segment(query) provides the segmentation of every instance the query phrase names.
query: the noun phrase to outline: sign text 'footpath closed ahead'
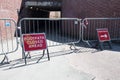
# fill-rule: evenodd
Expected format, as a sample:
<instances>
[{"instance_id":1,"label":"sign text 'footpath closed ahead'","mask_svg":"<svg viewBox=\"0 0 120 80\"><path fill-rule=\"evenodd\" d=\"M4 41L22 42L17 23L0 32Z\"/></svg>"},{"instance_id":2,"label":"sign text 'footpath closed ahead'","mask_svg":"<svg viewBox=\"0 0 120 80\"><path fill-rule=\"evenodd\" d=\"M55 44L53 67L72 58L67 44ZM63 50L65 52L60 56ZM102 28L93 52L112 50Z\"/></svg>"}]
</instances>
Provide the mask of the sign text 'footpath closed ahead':
<instances>
[{"instance_id":1,"label":"sign text 'footpath closed ahead'","mask_svg":"<svg viewBox=\"0 0 120 80\"><path fill-rule=\"evenodd\" d=\"M41 34L24 34L23 37L24 50L27 51L32 51L39 50L43 50L47 48L46 39L45 34L43 33L39 33Z\"/></svg>"}]
</instances>

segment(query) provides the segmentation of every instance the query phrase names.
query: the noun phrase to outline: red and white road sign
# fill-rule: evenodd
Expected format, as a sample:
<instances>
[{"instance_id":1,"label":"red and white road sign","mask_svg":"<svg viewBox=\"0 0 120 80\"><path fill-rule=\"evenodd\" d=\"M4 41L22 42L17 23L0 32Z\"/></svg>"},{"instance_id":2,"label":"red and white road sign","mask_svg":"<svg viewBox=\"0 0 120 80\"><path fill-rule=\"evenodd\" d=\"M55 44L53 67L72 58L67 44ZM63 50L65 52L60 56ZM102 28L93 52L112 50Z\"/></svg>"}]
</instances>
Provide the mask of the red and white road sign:
<instances>
[{"instance_id":1,"label":"red and white road sign","mask_svg":"<svg viewBox=\"0 0 120 80\"><path fill-rule=\"evenodd\" d=\"M97 31L98 37L100 42L109 41L110 41L110 36L107 28L103 28L101 29L97 29Z\"/></svg>"},{"instance_id":2,"label":"red and white road sign","mask_svg":"<svg viewBox=\"0 0 120 80\"><path fill-rule=\"evenodd\" d=\"M29 51L42 50L46 49L47 47L46 41L46 37L44 33L39 33L37 34L23 34L23 43L24 51L27 51L25 52Z\"/></svg>"}]
</instances>

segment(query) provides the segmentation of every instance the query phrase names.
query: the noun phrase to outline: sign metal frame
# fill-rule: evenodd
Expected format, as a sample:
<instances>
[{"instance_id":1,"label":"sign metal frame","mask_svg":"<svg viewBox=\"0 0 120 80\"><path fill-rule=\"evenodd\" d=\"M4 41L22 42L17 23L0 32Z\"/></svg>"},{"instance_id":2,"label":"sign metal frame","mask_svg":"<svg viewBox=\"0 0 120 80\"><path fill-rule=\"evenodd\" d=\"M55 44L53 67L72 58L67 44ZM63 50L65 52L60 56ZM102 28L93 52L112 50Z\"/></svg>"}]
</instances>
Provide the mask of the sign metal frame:
<instances>
[{"instance_id":1,"label":"sign metal frame","mask_svg":"<svg viewBox=\"0 0 120 80\"><path fill-rule=\"evenodd\" d=\"M45 33L32 33L32 34L22 34L22 43L23 43L22 49L23 48L23 55L24 55L24 59L25 59L25 64L27 64L27 60L26 59L27 59L28 55L31 57L30 54L31 51L38 51L38 50L43 50L43 53L42 56L38 60L36 63L38 63L44 56L45 55L45 49L47 51L47 56L49 61L50 60L49 51L48 51L48 46L47 46L46 36ZM26 36L29 38L29 36L32 37L31 41L33 41L33 43L35 42L36 44L33 44L33 45L40 44L41 43L42 44L43 43L44 47L41 46L39 46L39 48L35 48L30 50L26 50L25 48L27 48L25 47L26 44L25 45L24 38ZM37 39L38 40L40 39L40 40L43 40L43 42L42 43L38 41L38 43L35 40ZM26 51L28 53L27 55L25 54ZM30 45L27 45L27 47ZM36 38L33 38L36 37ZM29 39L28 39L29 42ZM34 49L36 49L34 50ZM27 39L27 38L26 38ZM33 40L32 40L33 39ZM34 46L33 46L34 47ZM42 48L41 48L42 47ZM29 48L28 48L29 49Z\"/></svg>"},{"instance_id":2,"label":"sign metal frame","mask_svg":"<svg viewBox=\"0 0 120 80\"><path fill-rule=\"evenodd\" d=\"M102 51L104 49L103 45L104 47L103 43L108 43L109 48L112 49L111 40L109 32L107 28L99 28L101 29L96 29L97 32L98 42L96 45L97 46L99 46Z\"/></svg>"}]
</instances>

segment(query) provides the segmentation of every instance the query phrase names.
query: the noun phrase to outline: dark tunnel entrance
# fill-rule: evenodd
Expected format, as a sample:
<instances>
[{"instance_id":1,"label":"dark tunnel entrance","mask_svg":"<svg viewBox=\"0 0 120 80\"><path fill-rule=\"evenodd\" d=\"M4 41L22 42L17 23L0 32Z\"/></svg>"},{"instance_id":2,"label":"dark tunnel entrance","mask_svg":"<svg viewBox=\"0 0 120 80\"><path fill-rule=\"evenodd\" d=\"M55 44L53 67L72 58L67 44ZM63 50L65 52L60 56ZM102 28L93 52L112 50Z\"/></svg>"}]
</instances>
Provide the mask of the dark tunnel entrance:
<instances>
[{"instance_id":1,"label":"dark tunnel entrance","mask_svg":"<svg viewBox=\"0 0 120 80\"><path fill-rule=\"evenodd\" d=\"M31 18L61 18L61 10L60 9L58 10L49 10L41 9L38 7L32 7L28 8L30 10L28 10Z\"/></svg>"},{"instance_id":2,"label":"dark tunnel entrance","mask_svg":"<svg viewBox=\"0 0 120 80\"><path fill-rule=\"evenodd\" d=\"M25 11L29 11L27 12L29 16L30 17L34 17L37 18L35 17L40 18L49 18L49 15L51 11L61 11L62 6L61 8L62 4L62 0L24 0L26 1L23 0L23 5L22 5L24 9L23 13ZM22 11L22 6L21 9Z\"/></svg>"},{"instance_id":3,"label":"dark tunnel entrance","mask_svg":"<svg viewBox=\"0 0 120 80\"><path fill-rule=\"evenodd\" d=\"M22 3L21 8L19 13L19 17L18 24L19 22L22 18L57 18L61 17L61 9L62 1L60 0L23 0ZM43 32L45 31L45 27L48 26L48 27L52 25L56 25L56 21L52 20L53 21L39 20L33 20L35 21L31 20L26 20L28 21L25 21L21 23L22 29L22 33L34 33ZM39 31L37 28L39 25ZM54 28L53 26L52 28Z\"/></svg>"},{"instance_id":4,"label":"dark tunnel entrance","mask_svg":"<svg viewBox=\"0 0 120 80\"><path fill-rule=\"evenodd\" d=\"M45 10L41 9L38 7L30 7L26 9L29 9L30 13L29 13L31 18L49 18L49 15L50 11L49 10Z\"/></svg>"}]
</instances>

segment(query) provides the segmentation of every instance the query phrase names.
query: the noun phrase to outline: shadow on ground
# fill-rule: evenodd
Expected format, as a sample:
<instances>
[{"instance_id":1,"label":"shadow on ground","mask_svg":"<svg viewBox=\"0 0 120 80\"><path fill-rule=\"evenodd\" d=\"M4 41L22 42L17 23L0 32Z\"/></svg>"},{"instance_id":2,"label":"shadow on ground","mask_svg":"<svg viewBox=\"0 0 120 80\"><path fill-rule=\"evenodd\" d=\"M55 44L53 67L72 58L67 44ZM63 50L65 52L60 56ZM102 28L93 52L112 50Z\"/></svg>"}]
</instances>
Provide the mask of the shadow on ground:
<instances>
[{"instance_id":1,"label":"shadow on ground","mask_svg":"<svg viewBox=\"0 0 120 80\"><path fill-rule=\"evenodd\" d=\"M41 52L38 52L38 53L30 53L31 54L31 57L29 57L26 60L27 61L27 64L25 64L25 59L19 58L19 59L11 60L11 61L9 61L9 63L4 62L6 63L0 64L0 68L3 68L3 70L10 70L10 69L20 68L20 67L30 66L30 65L39 64L39 63L44 63L44 62L47 62L49 61L46 53L42 58L41 57L42 56L42 53ZM54 57L63 56L63 55L69 55L69 54L72 54L74 52L74 50L57 51L57 52L52 52L52 53L50 53L50 59ZM40 59L40 61L39 62L37 62ZM33 55L33 54L35 54ZM41 58L41 59L40 58Z\"/></svg>"}]
</instances>

